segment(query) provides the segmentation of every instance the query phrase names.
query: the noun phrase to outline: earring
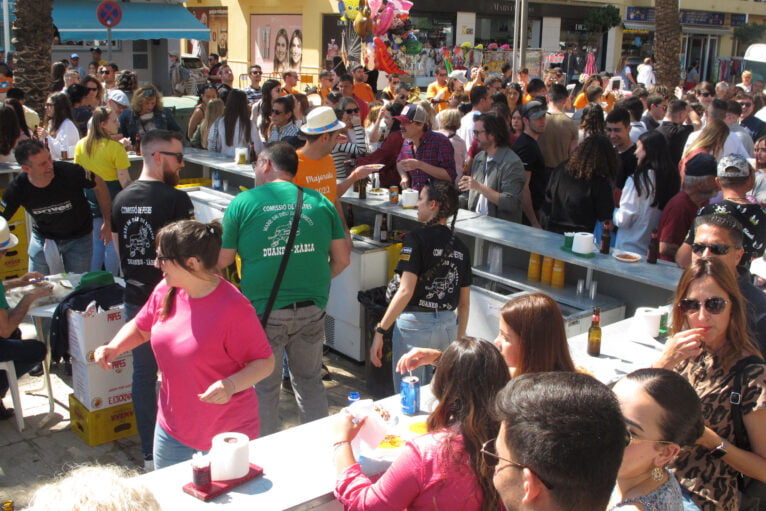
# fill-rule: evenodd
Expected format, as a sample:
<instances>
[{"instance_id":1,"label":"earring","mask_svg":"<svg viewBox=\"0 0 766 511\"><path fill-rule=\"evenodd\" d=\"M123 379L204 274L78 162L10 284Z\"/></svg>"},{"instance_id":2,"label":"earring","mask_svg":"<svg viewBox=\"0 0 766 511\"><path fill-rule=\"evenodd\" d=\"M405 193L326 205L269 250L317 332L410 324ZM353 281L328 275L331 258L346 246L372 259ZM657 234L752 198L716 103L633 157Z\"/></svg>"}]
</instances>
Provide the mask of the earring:
<instances>
[{"instance_id":1,"label":"earring","mask_svg":"<svg viewBox=\"0 0 766 511\"><path fill-rule=\"evenodd\" d=\"M661 468L656 466L652 469L651 473L652 479L655 481L660 481L662 480L664 475L664 470Z\"/></svg>"}]
</instances>

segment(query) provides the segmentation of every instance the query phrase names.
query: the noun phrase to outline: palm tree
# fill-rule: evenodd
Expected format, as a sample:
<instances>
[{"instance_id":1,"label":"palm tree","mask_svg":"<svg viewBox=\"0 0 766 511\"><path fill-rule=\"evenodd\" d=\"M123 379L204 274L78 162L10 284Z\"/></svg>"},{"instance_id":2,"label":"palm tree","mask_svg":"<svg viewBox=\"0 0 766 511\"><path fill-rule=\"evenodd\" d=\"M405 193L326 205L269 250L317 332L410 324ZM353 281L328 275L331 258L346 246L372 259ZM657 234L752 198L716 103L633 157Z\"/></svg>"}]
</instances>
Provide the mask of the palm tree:
<instances>
[{"instance_id":1,"label":"palm tree","mask_svg":"<svg viewBox=\"0 0 766 511\"><path fill-rule=\"evenodd\" d=\"M16 16L13 26L13 43L16 49L15 56L14 85L24 90L26 94L26 105L38 112L42 116L46 97L50 90L51 84L50 75L52 51L54 32L52 14L53 0L16 0Z\"/></svg>"},{"instance_id":2,"label":"palm tree","mask_svg":"<svg viewBox=\"0 0 766 511\"><path fill-rule=\"evenodd\" d=\"M666 86L672 91L678 84L680 77L680 63L679 59L681 31L678 4L678 0L655 0L655 9L656 13L654 45L655 55L655 67L656 83Z\"/></svg>"}]
</instances>

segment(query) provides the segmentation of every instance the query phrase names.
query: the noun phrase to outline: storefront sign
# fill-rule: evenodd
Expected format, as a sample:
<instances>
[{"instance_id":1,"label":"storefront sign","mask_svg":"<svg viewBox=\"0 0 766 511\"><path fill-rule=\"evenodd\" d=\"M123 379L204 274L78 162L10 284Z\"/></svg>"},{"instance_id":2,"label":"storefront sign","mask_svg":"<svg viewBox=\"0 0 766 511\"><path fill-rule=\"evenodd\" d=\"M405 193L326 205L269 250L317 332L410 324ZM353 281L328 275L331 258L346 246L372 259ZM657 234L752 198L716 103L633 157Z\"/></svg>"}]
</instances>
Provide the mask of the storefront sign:
<instances>
[{"instance_id":1,"label":"storefront sign","mask_svg":"<svg viewBox=\"0 0 766 511\"><path fill-rule=\"evenodd\" d=\"M681 10L681 24L686 25L722 26L725 24L725 14L722 13L703 11Z\"/></svg>"},{"instance_id":2,"label":"storefront sign","mask_svg":"<svg viewBox=\"0 0 766 511\"><path fill-rule=\"evenodd\" d=\"M730 24L732 27L745 26L748 22L748 14L730 14Z\"/></svg>"}]
</instances>

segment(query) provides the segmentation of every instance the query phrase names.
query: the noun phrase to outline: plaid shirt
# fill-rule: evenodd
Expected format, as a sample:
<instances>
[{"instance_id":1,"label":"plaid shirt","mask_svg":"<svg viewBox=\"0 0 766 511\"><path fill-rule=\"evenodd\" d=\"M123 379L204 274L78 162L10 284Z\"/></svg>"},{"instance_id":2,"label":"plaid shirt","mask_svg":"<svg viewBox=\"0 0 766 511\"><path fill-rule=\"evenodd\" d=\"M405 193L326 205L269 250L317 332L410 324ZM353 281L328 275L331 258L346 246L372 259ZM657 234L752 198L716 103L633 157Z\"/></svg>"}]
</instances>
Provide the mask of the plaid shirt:
<instances>
[{"instance_id":1,"label":"plaid shirt","mask_svg":"<svg viewBox=\"0 0 766 511\"><path fill-rule=\"evenodd\" d=\"M456 176L454 156L454 150L448 138L441 134L434 131L428 130L421 137L416 153L413 150L413 146L412 141L405 139L396 162L406 159L415 159L443 169L450 174L450 182L454 182ZM431 175L418 168L408 172L410 179L410 186L414 189L419 191L431 179Z\"/></svg>"}]
</instances>

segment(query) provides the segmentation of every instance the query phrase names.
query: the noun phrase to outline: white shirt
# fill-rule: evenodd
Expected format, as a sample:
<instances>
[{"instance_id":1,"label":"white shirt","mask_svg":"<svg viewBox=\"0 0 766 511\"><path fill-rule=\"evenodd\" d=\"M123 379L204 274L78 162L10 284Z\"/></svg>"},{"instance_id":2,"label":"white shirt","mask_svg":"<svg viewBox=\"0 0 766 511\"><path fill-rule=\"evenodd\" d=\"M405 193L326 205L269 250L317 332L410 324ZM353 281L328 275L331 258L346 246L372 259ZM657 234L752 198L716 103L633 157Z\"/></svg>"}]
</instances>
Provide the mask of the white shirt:
<instances>
[{"instance_id":1,"label":"white shirt","mask_svg":"<svg viewBox=\"0 0 766 511\"><path fill-rule=\"evenodd\" d=\"M750 156L737 135L731 132L730 132L725 142L721 157L730 154L738 154L745 158ZM692 132L688 137L684 149L684 154L691 145L699 136L702 130Z\"/></svg>"},{"instance_id":2,"label":"white shirt","mask_svg":"<svg viewBox=\"0 0 766 511\"><path fill-rule=\"evenodd\" d=\"M651 206L655 196L655 187L648 196L646 188L642 187L642 195L638 196L633 176L629 176L625 184L618 208L614 211L613 222L619 229L617 236L616 248L637 253L643 256L647 253L652 230L657 229L662 212L660 209ZM654 171L650 169L648 173L651 183L657 183Z\"/></svg>"},{"instance_id":3,"label":"white shirt","mask_svg":"<svg viewBox=\"0 0 766 511\"><path fill-rule=\"evenodd\" d=\"M53 160L61 159L62 150L67 150L69 159L74 159L74 147L80 139L80 134L75 124L69 119L65 119L57 131L56 137L48 136L48 143Z\"/></svg>"},{"instance_id":4,"label":"white shirt","mask_svg":"<svg viewBox=\"0 0 766 511\"><path fill-rule=\"evenodd\" d=\"M247 147L252 141L256 154L260 153L263 148L263 144L261 140L255 124L251 122L251 141L244 140L244 133L241 132L239 121L237 122L233 139L234 145L230 146L226 145L226 141L224 125L224 118L222 117L213 124L210 130L208 137L208 150L221 153L232 158L235 156L235 147Z\"/></svg>"},{"instance_id":5,"label":"white shirt","mask_svg":"<svg viewBox=\"0 0 766 511\"><path fill-rule=\"evenodd\" d=\"M474 138L473 131L475 118L482 113L474 110L462 117L460 128L456 131L457 135L461 137L465 143L466 148L470 148Z\"/></svg>"},{"instance_id":6,"label":"white shirt","mask_svg":"<svg viewBox=\"0 0 766 511\"><path fill-rule=\"evenodd\" d=\"M647 88L655 84L655 77L652 66L648 64L642 64L638 69L638 75L636 81L639 83L643 83L646 88Z\"/></svg>"}]
</instances>

